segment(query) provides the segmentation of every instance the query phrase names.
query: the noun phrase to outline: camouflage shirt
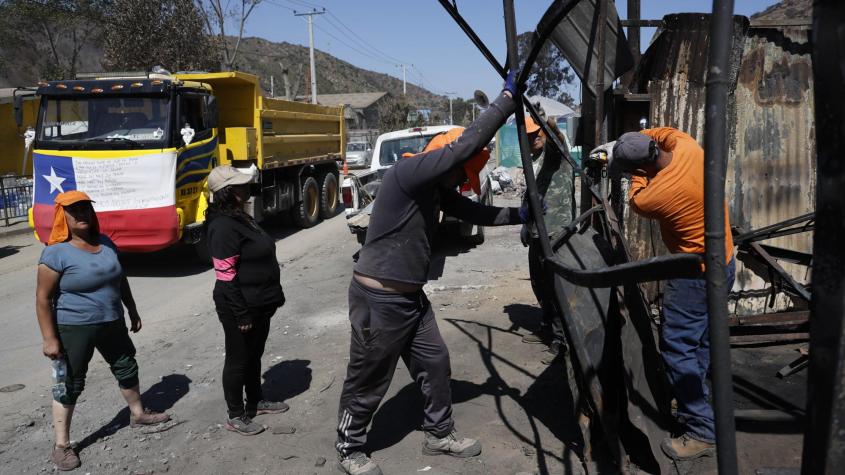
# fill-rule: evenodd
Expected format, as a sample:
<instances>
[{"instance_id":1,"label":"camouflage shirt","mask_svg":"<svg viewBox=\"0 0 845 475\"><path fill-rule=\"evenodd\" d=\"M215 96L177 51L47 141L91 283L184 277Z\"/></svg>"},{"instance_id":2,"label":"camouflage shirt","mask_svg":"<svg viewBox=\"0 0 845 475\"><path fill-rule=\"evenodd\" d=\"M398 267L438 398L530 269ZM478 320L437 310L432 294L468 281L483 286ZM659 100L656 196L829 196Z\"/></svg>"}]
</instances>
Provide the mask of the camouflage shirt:
<instances>
[{"instance_id":1,"label":"camouflage shirt","mask_svg":"<svg viewBox=\"0 0 845 475\"><path fill-rule=\"evenodd\" d=\"M539 193L547 205L547 209L544 218L547 232L551 235L556 233L573 220L573 214L574 172L570 164L564 160L562 155L551 141L548 141L543 151L535 161L533 166ZM538 237L534 224L530 222L530 231L531 237Z\"/></svg>"}]
</instances>

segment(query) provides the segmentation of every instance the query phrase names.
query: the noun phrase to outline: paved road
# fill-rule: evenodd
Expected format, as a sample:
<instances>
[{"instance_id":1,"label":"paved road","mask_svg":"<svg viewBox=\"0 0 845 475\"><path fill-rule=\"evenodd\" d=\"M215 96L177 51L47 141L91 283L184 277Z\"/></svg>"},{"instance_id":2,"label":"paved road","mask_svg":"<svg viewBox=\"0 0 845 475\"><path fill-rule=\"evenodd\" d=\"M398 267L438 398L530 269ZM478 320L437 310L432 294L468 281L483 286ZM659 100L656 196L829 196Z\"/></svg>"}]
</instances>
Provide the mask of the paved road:
<instances>
[{"instance_id":1,"label":"paved road","mask_svg":"<svg viewBox=\"0 0 845 475\"><path fill-rule=\"evenodd\" d=\"M221 430L225 410L219 381L223 357L223 336L211 302L212 273L181 252L126 256L124 262L145 326L135 337L143 392L148 406L169 411L183 423L163 433L147 434L126 427L127 414L112 377L100 357L96 355L73 424L72 438L81 446L82 473L158 473L331 473L334 469L333 441L337 404L348 354L348 333L346 292L352 269L352 255L358 248L341 215L305 231L273 226L288 304L275 315L264 359L266 396L290 403L289 413L259 418L271 430L249 439ZM539 363L542 347L522 344L520 338L538 319L526 275L525 249L518 242L518 226L488 230L486 243L473 249L449 242L438 247L428 290L452 358L455 413L459 431L483 438L484 452L478 459L460 460L420 455L421 397L401 363L388 395L373 422L369 448L387 473L410 473L432 467L424 473L508 473L545 471L561 473L573 464L572 446L577 439L572 417L562 412L567 396L558 366L546 367ZM51 437L48 361L40 355L40 337L34 317L35 266L42 246L24 235L0 239L0 386L23 384L25 389L0 394L0 473L36 473L53 470L47 461ZM284 424L297 428L292 436L271 433ZM319 457L329 459L324 467L315 466Z\"/></svg>"}]
</instances>

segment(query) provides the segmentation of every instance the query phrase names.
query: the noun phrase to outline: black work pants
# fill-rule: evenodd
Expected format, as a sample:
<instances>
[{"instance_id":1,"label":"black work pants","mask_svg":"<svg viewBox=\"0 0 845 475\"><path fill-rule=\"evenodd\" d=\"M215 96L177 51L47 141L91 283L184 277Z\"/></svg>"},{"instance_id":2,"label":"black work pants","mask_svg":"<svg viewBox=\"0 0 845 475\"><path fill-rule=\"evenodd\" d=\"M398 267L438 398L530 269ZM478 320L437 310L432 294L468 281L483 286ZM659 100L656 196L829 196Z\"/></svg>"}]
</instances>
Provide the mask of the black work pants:
<instances>
[{"instance_id":1,"label":"black work pants","mask_svg":"<svg viewBox=\"0 0 845 475\"><path fill-rule=\"evenodd\" d=\"M528 253L529 273L532 289L539 304L542 310L542 314L541 331L550 331L553 339L560 342L564 342L564 333L561 315L555 300L553 274L544 271L540 259L542 252L539 239L532 238L529 245Z\"/></svg>"},{"instance_id":2,"label":"black work pants","mask_svg":"<svg viewBox=\"0 0 845 475\"><path fill-rule=\"evenodd\" d=\"M343 457L361 450L366 441L366 429L388 388L400 356L424 395L424 430L441 438L453 430L450 381L451 371L448 351L438 329L430 303L423 292L399 294L366 287L353 278L349 291L349 316L351 327L350 358L339 406L336 448Z\"/></svg>"},{"instance_id":3,"label":"black work pants","mask_svg":"<svg viewBox=\"0 0 845 475\"><path fill-rule=\"evenodd\" d=\"M222 382L229 418L239 417L245 414L244 393L246 394L246 407L254 407L263 399L261 384L261 361L270 327L270 318L276 309L266 310L257 311L257 315L253 319L252 327L249 331L243 332L238 328L238 324L224 312L220 319L225 335L225 359L222 377ZM218 314L222 314L219 307Z\"/></svg>"}]
</instances>

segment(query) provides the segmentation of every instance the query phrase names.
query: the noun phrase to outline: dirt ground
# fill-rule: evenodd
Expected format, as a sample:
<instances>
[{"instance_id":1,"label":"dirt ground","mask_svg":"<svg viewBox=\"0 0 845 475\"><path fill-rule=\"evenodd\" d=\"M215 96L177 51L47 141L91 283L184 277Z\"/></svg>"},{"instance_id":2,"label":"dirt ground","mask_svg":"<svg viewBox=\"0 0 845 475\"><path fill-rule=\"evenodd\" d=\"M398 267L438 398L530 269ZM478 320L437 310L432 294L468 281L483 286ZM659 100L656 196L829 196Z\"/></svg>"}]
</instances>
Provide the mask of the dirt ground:
<instances>
[{"instance_id":1,"label":"dirt ground","mask_svg":"<svg viewBox=\"0 0 845 475\"><path fill-rule=\"evenodd\" d=\"M133 339L138 350L143 398L149 407L170 412L177 423L161 433L128 428L128 413L105 363L95 355L71 429L84 465L73 473L298 474L335 473L334 431L338 400L348 357L347 289L353 264L350 256L359 248L340 215L306 231L273 225L288 303L275 315L264 358L264 385L266 398L285 401L292 407L287 413L257 418L269 429L256 437L241 437L222 428L225 414L220 378L223 361L223 335L210 298L214 275L179 251L126 257L125 264L145 327ZM451 353L454 414L459 432L482 439L482 456L464 460L420 454L422 405L421 395L402 363L373 421L368 446L386 474L482 474L583 473L583 468L576 455L580 435L572 415L566 412L569 396L562 366L540 364L543 346L523 344L520 337L537 326L540 315L527 278L526 250L519 242L517 226L488 229L486 243L472 248L450 241L439 245L432 266L432 279L426 290L435 308L439 327ZM28 234L0 239L0 385L9 392L0 392L0 474L54 472L49 456L52 439L49 385L49 362L43 357L34 312L35 267L41 248ZM780 381L771 376L797 354L790 347L734 349L734 358L747 366L736 374L746 391L737 397L739 407L803 407L803 399L792 400L774 394L804 394L802 374ZM797 466L800 455L800 428L741 426L738 436L743 473L754 473L754 468ZM715 460L677 466L679 473L715 473Z\"/></svg>"}]
</instances>

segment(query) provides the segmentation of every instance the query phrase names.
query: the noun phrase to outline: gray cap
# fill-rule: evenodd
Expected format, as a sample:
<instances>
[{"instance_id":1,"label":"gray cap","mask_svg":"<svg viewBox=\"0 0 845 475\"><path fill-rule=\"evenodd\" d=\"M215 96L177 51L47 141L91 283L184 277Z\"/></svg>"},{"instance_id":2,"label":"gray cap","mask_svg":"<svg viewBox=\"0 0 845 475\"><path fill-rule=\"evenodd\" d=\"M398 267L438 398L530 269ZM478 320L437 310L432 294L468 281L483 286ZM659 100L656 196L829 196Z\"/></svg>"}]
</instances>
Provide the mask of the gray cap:
<instances>
[{"instance_id":1,"label":"gray cap","mask_svg":"<svg viewBox=\"0 0 845 475\"><path fill-rule=\"evenodd\" d=\"M613 158L612 163L612 168L625 171L631 170L654 163L657 160L658 150L656 142L650 137L644 134L637 132L629 132L620 136L617 140L613 148L612 154Z\"/></svg>"},{"instance_id":2,"label":"gray cap","mask_svg":"<svg viewBox=\"0 0 845 475\"><path fill-rule=\"evenodd\" d=\"M209 173L207 181L209 190L213 193L218 191L228 186L246 184L250 183L253 179L251 174L244 173L231 166L226 165L216 167Z\"/></svg>"}]
</instances>

